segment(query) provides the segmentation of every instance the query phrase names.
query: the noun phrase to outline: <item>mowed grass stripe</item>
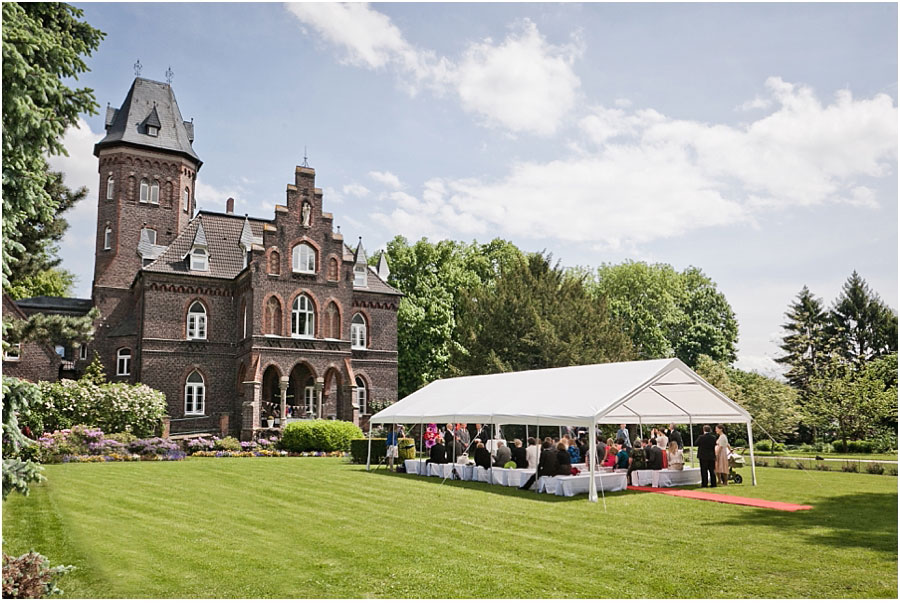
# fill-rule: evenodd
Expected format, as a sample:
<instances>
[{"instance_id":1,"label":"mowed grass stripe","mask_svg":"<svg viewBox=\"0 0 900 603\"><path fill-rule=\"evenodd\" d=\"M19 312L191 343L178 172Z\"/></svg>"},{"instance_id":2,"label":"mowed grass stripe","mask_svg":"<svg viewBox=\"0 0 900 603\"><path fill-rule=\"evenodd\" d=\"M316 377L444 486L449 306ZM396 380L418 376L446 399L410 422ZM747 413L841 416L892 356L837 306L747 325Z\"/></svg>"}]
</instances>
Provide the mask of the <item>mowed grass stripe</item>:
<instances>
[{"instance_id":1,"label":"mowed grass stripe","mask_svg":"<svg viewBox=\"0 0 900 603\"><path fill-rule=\"evenodd\" d=\"M896 479L882 476L819 473L816 479L796 479L799 472L760 469L760 487L729 487L725 492L818 505L805 516L648 494L624 493L606 496L607 512L582 498L562 499L483 484L453 482L363 470L338 459L190 459L183 463L48 466L49 483L37 488L31 500L13 496L4 509L4 534L12 551L38 541L59 555L52 562L82 562L78 575L62 580L68 596L93 597L677 597L761 597L896 596ZM860 527L859 517L848 517L848 505L873 520ZM62 525L68 537L51 543L53 530ZM44 539L33 539L28 527L37 522ZM699 561L706 547L711 552L708 562Z\"/></svg>"}]
</instances>

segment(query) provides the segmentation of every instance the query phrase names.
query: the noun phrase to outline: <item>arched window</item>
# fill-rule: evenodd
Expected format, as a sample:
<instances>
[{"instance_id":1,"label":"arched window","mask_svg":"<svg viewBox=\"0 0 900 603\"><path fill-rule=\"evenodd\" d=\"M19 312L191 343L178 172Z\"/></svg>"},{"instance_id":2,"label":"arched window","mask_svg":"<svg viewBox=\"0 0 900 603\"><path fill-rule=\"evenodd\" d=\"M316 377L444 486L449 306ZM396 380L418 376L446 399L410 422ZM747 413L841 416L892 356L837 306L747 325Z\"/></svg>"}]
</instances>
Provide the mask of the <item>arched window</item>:
<instances>
[{"instance_id":1,"label":"arched window","mask_svg":"<svg viewBox=\"0 0 900 603\"><path fill-rule=\"evenodd\" d=\"M315 316L312 302L307 295L300 295L295 299L292 309L292 328L291 335L297 337L314 337L314 330Z\"/></svg>"},{"instance_id":2,"label":"arched window","mask_svg":"<svg viewBox=\"0 0 900 603\"><path fill-rule=\"evenodd\" d=\"M104 233L104 245L103 250L110 250L111 248L112 230L110 226L106 226Z\"/></svg>"},{"instance_id":3,"label":"arched window","mask_svg":"<svg viewBox=\"0 0 900 603\"><path fill-rule=\"evenodd\" d=\"M183 211L189 211L190 207L190 189L186 187L183 192Z\"/></svg>"},{"instance_id":4,"label":"arched window","mask_svg":"<svg viewBox=\"0 0 900 603\"><path fill-rule=\"evenodd\" d=\"M111 174L107 180L106 199L111 200L114 198L115 182L114 178Z\"/></svg>"},{"instance_id":5,"label":"arched window","mask_svg":"<svg viewBox=\"0 0 900 603\"><path fill-rule=\"evenodd\" d=\"M339 278L339 267L338 262L336 258L330 258L328 266L327 279L331 281L337 281Z\"/></svg>"},{"instance_id":6,"label":"arched window","mask_svg":"<svg viewBox=\"0 0 900 603\"><path fill-rule=\"evenodd\" d=\"M204 414L205 406L205 384L202 376L198 371L194 371L187 377L185 388L185 415L200 415Z\"/></svg>"},{"instance_id":7,"label":"arched window","mask_svg":"<svg viewBox=\"0 0 900 603\"><path fill-rule=\"evenodd\" d=\"M128 348L122 348L117 351L117 361L116 365L117 369L116 372L117 376L125 376L130 375L131 355L131 350Z\"/></svg>"},{"instance_id":8,"label":"arched window","mask_svg":"<svg viewBox=\"0 0 900 603\"><path fill-rule=\"evenodd\" d=\"M358 349L365 349L367 345L367 327L365 319L361 314L358 313L353 316L351 323L351 347Z\"/></svg>"},{"instance_id":9,"label":"arched window","mask_svg":"<svg viewBox=\"0 0 900 603\"><path fill-rule=\"evenodd\" d=\"M315 273L316 267L316 262L315 251L309 244L301 243L293 248L293 272Z\"/></svg>"},{"instance_id":10,"label":"arched window","mask_svg":"<svg viewBox=\"0 0 900 603\"><path fill-rule=\"evenodd\" d=\"M273 250L270 254L269 259L268 270L268 274L275 275L280 275L280 254L277 250Z\"/></svg>"},{"instance_id":11,"label":"arched window","mask_svg":"<svg viewBox=\"0 0 900 603\"><path fill-rule=\"evenodd\" d=\"M158 180L154 180L151 185L150 190L150 197L149 201L153 204L159 204L159 184Z\"/></svg>"},{"instance_id":12,"label":"arched window","mask_svg":"<svg viewBox=\"0 0 900 603\"><path fill-rule=\"evenodd\" d=\"M209 271L208 255L205 249L200 248L196 248L191 251L191 270L202 271Z\"/></svg>"},{"instance_id":13,"label":"arched window","mask_svg":"<svg viewBox=\"0 0 900 603\"><path fill-rule=\"evenodd\" d=\"M324 338L340 339L341 330L340 317L340 313L336 303L332 301L327 305L325 310L323 328L324 326Z\"/></svg>"},{"instance_id":14,"label":"arched window","mask_svg":"<svg viewBox=\"0 0 900 603\"><path fill-rule=\"evenodd\" d=\"M139 201L142 203L146 203L149 201L150 189L148 181L145 179L140 180L140 192Z\"/></svg>"},{"instance_id":15,"label":"arched window","mask_svg":"<svg viewBox=\"0 0 900 603\"><path fill-rule=\"evenodd\" d=\"M278 299L274 296L269 298L266 304L265 313L264 326L266 334L280 336L282 332L282 314L281 305Z\"/></svg>"},{"instance_id":16,"label":"arched window","mask_svg":"<svg viewBox=\"0 0 900 603\"><path fill-rule=\"evenodd\" d=\"M187 319L187 339L192 339L205 340L207 337L207 315L205 307L199 301L195 301L189 308Z\"/></svg>"},{"instance_id":17,"label":"arched window","mask_svg":"<svg viewBox=\"0 0 900 603\"><path fill-rule=\"evenodd\" d=\"M367 414L367 391L365 383L361 377L356 377L356 390L355 394L360 416Z\"/></svg>"},{"instance_id":18,"label":"arched window","mask_svg":"<svg viewBox=\"0 0 900 603\"><path fill-rule=\"evenodd\" d=\"M157 231L153 229L149 228L142 228L141 233L141 238L146 233L148 239L150 243L155 245L157 240Z\"/></svg>"}]
</instances>

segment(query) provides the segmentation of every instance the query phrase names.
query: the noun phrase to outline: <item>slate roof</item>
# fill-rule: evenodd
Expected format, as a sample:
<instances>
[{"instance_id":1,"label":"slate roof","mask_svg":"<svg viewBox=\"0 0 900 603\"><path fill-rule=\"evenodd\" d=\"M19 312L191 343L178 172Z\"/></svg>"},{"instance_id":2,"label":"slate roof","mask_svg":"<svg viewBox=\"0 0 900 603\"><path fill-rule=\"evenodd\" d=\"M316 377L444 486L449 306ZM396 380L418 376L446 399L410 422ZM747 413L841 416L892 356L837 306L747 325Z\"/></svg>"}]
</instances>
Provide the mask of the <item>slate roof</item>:
<instances>
[{"instance_id":1,"label":"slate roof","mask_svg":"<svg viewBox=\"0 0 900 603\"><path fill-rule=\"evenodd\" d=\"M27 316L36 313L55 314L76 315L81 316L87 314L93 306L93 301L89 299L43 296L20 299L15 302L18 306Z\"/></svg>"},{"instance_id":2,"label":"slate roof","mask_svg":"<svg viewBox=\"0 0 900 603\"><path fill-rule=\"evenodd\" d=\"M402 292L392 287L379 277L376 267L368 266L369 272L366 287L358 287L354 286L354 291L366 291L375 293L379 293L402 296Z\"/></svg>"},{"instance_id":3,"label":"slate roof","mask_svg":"<svg viewBox=\"0 0 900 603\"><path fill-rule=\"evenodd\" d=\"M107 135L94 146L94 154L98 155L101 148L115 144L124 143L147 148L178 152L191 158L202 164L192 147L194 137L193 122L184 122L170 85L138 77L134 81L120 109L107 108L106 121ZM151 136L145 133L147 124L152 125L159 124L158 136Z\"/></svg>"},{"instance_id":4,"label":"slate roof","mask_svg":"<svg viewBox=\"0 0 900 603\"><path fill-rule=\"evenodd\" d=\"M241 249L240 242L245 220L249 222L253 236L262 239L264 221L246 218L242 216L201 211L191 221L160 257L142 269L146 272L155 273L176 273L217 278L232 279L244 270L244 253ZM209 271L192 271L186 257L193 246L199 229L201 231L209 252Z\"/></svg>"}]
</instances>

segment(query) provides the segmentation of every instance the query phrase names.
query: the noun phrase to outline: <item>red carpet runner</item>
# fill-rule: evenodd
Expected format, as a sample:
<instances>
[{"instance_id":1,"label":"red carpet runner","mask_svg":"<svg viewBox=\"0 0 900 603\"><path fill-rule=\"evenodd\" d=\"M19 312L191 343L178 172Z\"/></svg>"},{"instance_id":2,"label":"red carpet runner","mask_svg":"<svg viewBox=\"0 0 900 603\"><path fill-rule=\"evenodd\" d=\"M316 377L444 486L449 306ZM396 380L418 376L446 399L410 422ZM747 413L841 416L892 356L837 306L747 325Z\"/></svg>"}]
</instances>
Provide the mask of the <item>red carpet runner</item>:
<instances>
[{"instance_id":1,"label":"red carpet runner","mask_svg":"<svg viewBox=\"0 0 900 603\"><path fill-rule=\"evenodd\" d=\"M714 493L707 490L686 490L644 487L628 486L628 490L647 492L652 492L693 499L748 506L793 512L803 510L810 510L813 506L734 496Z\"/></svg>"}]
</instances>

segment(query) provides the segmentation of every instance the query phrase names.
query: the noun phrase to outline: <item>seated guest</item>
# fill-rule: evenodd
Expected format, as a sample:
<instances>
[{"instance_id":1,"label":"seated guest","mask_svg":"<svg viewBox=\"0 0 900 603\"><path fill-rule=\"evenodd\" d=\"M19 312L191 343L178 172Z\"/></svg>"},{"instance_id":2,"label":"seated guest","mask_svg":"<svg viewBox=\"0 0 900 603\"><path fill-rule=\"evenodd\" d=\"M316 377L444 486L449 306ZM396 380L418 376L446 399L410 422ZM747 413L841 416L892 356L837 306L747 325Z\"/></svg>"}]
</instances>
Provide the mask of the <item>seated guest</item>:
<instances>
[{"instance_id":1,"label":"seated guest","mask_svg":"<svg viewBox=\"0 0 900 603\"><path fill-rule=\"evenodd\" d=\"M475 465L488 469L491 467L491 456L489 452L480 441L476 440L477 442L474 455Z\"/></svg>"},{"instance_id":2,"label":"seated guest","mask_svg":"<svg viewBox=\"0 0 900 603\"><path fill-rule=\"evenodd\" d=\"M678 443L674 439L670 440L667 452L668 468L676 470L683 470L684 462L683 451L678 448Z\"/></svg>"},{"instance_id":3,"label":"seated guest","mask_svg":"<svg viewBox=\"0 0 900 603\"><path fill-rule=\"evenodd\" d=\"M648 468L654 470L659 470L663 469L663 450L657 446L657 442L656 438L651 438L649 442L649 447L645 447Z\"/></svg>"},{"instance_id":4,"label":"seated guest","mask_svg":"<svg viewBox=\"0 0 900 603\"><path fill-rule=\"evenodd\" d=\"M557 475L571 475L571 457L566 445L564 442L560 442L557 446L557 458L558 462Z\"/></svg>"},{"instance_id":5,"label":"seated guest","mask_svg":"<svg viewBox=\"0 0 900 603\"><path fill-rule=\"evenodd\" d=\"M528 468L537 468L539 463L541 448L537 439L533 437L529 437L527 441L528 442L528 446L526 450L526 459Z\"/></svg>"},{"instance_id":6,"label":"seated guest","mask_svg":"<svg viewBox=\"0 0 900 603\"><path fill-rule=\"evenodd\" d=\"M605 451L601 466L605 467L614 468L616 464L617 460L616 456L619 451L612 438L608 438L606 442Z\"/></svg>"},{"instance_id":7,"label":"seated guest","mask_svg":"<svg viewBox=\"0 0 900 603\"><path fill-rule=\"evenodd\" d=\"M446 464L447 462L446 450L444 445L442 436L438 435L433 446L430 448L430 457L426 460L426 464L430 463L439 464Z\"/></svg>"},{"instance_id":8,"label":"seated guest","mask_svg":"<svg viewBox=\"0 0 900 603\"><path fill-rule=\"evenodd\" d=\"M516 468L527 468L528 466L526 455L526 450L522 447L522 443L520 439L514 439L512 448L511 449L511 455L512 459L516 464Z\"/></svg>"},{"instance_id":9,"label":"seated guest","mask_svg":"<svg viewBox=\"0 0 900 603\"><path fill-rule=\"evenodd\" d=\"M616 443L618 448L618 451L616 457L616 469L628 469L630 460L628 449L625 447L623 438L619 438Z\"/></svg>"},{"instance_id":10,"label":"seated guest","mask_svg":"<svg viewBox=\"0 0 900 603\"><path fill-rule=\"evenodd\" d=\"M498 446L494 455L495 458L494 467L505 467L506 463L510 462L512 459L511 451L504 440L498 440L497 442Z\"/></svg>"},{"instance_id":11,"label":"seated guest","mask_svg":"<svg viewBox=\"0 0 900 603\"><path fill-rule=\"evenodd\" d=\"M569 439L567 446L567 451L570 457L570 464L573 465L581 462L583 457L579 448L576 440Z\"/></svg>"},{"instance_id":12,"label":"seated guest","mask_svg":"<svg viewBox=\"0 0 900 603\"><path fill-rule=\"evenodd\" d=\"M559 463L556 449L553 445L552 440L548 438L544 440L537 470L537 477L548 476L556 476L559 467Z\"/></svg>"},{"instance_id":13,"label":"seated guest","mask_svg":"<svg viewBox=\"0 0 900 603\"><path fill-rule=\"evenodd\" d=\"M633 448L630 453L627 475L627 483L632 485L631 476L635 470L643 470L647 468L647 460L646 451L643 447L644 442L639 439L635 439Z\"/></svg>"},{"instance_id":14,"label":"seated guest","mask_svg":"<svg viewBox=\"0 0 900 603\"><path fill-rule=\"evenodd\" d=\"M581 455L581 459L586 459L589 452L589 446L584 435L581 435L577 441L577 446ZM599 451L599 446L598 448L598 458L602 458L602 455Z\"/></svg>"}]
</instances>

